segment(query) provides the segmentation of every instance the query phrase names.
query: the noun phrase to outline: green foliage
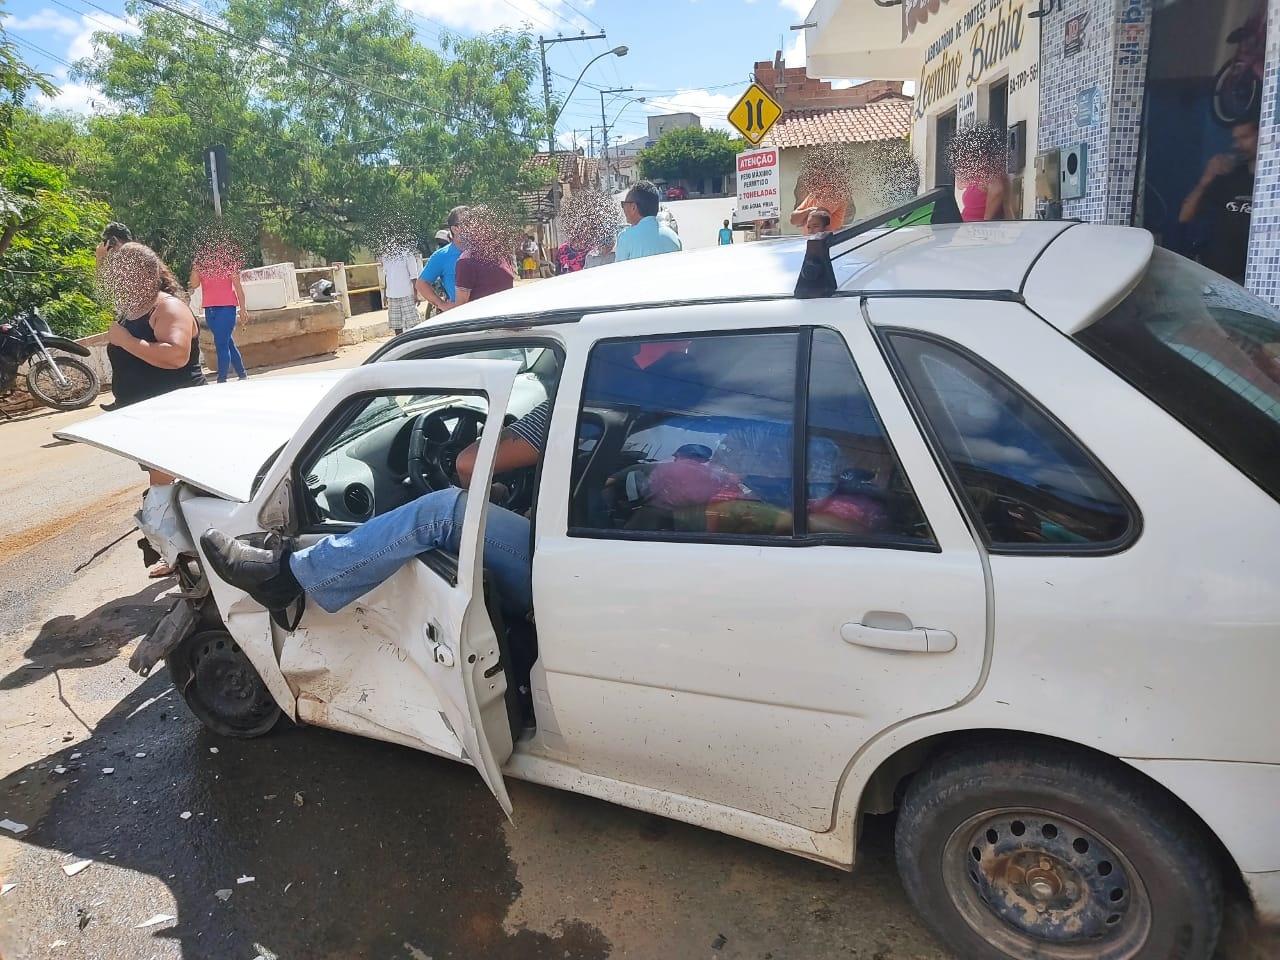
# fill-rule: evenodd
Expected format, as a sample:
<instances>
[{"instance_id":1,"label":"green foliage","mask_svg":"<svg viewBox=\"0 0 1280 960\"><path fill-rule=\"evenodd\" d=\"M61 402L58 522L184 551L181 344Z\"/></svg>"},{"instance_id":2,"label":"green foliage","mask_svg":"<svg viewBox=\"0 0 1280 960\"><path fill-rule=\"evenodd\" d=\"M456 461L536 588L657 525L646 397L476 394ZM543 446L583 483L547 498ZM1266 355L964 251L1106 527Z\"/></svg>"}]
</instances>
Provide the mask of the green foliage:
<instances>
[{"instance_id":1,"label":"green foliage","mask_svg":"<svg viewBox=\"0 0 1280 960\"><path fill-rule=\"evenodd\" d=\"M736 155L747 147L744 141L717 130L705 130L697 128L682 128L667 132L652 146L638 153L637 162L641 175L648 179L671 181L683 179L696 180L727 175L733 171Z\"/></svg>"},{"instance_id":2,"label":"green foliage","mask_svg":"<svg viewBox=\"0 0 1280 960\"><path fill-rule=\"evenodd\" d=\"M0 224L10 241L0 257L0 317L40 307L54 331L69 337L83 337L106 329L111 314L97 301L94 280L94 248L109 215L107 206L70 187L65 172L57 166L30 157L12 146L0 147L0 197L18 198L18 212L6 215L0 203Z\"/></svg>"},{"instance_id":3,"label":"green foliage","mask_svg":"<svg viewBox=\"0 0 1280 960\"><path fill-rule=\"evenodd\" d=\"M39 120L21 106L30 91L53 92L47 81L22 62L4 31L0 20L0 317L40 308L55 332L75 338L105 330L111 315L96 300L93 251L108 214L107 206L71 186L64 166L41 158L32 146L52 147L52 139L45 136Z\"/></svg>"},{"instance_id":4,"label":"green foliage","mask_svg":"<svg viewBox=\"0 0 1280 960\"><path fill-rule=\"evenodd\" d=\"M183 275L190 261L192 239L213 214L202 158L205 147L218 142L227 148L230 185L222 206L233 232L252 239L267 230L293 245L333 259L347 259L357 245L376 247L379 236L410 231L424 241L438 229L449 208L461 202L499 201L520 190L520 167L542 122L533 93L537 70L536 46L528 34L501 32L469 38L443 37L444 56L416 41L411 21L391 0L227 0L219 16L241 42L133 0L126 9L140 24L137 35L99 35L98 55L80 65L78 76L99 87L121 109L92 118L87 132L96 145L83 155L88 164L76 177L109 199L112 210Z\"/></svg>"}]
</instances>

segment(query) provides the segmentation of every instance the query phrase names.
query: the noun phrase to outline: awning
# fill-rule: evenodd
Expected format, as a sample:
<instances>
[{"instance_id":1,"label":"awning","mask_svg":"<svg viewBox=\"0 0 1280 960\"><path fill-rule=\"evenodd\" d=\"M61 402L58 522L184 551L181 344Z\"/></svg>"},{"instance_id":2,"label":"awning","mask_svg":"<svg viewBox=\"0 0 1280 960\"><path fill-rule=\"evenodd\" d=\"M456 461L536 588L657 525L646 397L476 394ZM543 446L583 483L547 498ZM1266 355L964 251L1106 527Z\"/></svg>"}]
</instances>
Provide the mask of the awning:
<instances>
[{"instance_id":1,"label":"awning","mask_svg":"<svg viewBox=\"0 0 1280 960\"><path fill-rule=\"evenodd\" d=\"M947 10L947 0L903 0L907 11L913 18L913 28L904 41L903 36L904 5L881 7L873 0L817 0L804 22L816 24L805 32L807 72L810 77L825 79L856 79L917 80L922 66L924 39L937 33L924 24L925 19Z\"/></svg>"}]
</instances>

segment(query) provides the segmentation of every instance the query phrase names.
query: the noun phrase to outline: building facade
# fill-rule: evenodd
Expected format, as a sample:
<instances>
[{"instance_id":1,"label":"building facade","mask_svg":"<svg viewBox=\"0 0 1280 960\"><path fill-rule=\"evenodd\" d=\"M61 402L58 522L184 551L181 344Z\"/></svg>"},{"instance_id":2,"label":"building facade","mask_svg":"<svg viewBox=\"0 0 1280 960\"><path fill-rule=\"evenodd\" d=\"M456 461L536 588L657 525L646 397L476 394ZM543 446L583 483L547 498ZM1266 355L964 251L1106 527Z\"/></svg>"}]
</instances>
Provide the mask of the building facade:
<instances>
[{"instance_id":1,"label":"building facade","mask_svg":"<svg viewBox=\"0 0 1280 960\"><path fill-rule=\"evenodd\" d=\"M949 182L938 155L953 130L978 121L1004 126L1019 154L1010 164L1010 175L1022 203L1021 216L1063 217L1144 227L1165 247L1205 261L1218 238L1209 214L1193 200L1217 155L1227 157L1242 192L1228 199L1232 213L1246 215L1247 256L1231 273L1269 301L1280 304L1280 147L1276 99L1280 57L1280 0L909 0L889 9L865 0L818 0L807 18L808 73L817 77L868 76L915 80L918 107L912 138L926 187ZM1257 155L1252 165L1249 156L1250 122L1257 122Z\"/></svg>"}]
</instances>

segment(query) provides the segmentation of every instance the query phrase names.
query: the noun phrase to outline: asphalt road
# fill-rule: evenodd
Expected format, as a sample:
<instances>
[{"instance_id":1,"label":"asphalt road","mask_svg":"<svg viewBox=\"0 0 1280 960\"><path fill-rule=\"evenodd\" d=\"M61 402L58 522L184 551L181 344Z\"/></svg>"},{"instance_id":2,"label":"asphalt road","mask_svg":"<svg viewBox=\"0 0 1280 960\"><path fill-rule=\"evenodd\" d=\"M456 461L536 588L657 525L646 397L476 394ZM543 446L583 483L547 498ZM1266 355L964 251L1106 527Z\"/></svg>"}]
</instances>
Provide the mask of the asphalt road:
<instances>
[{"instance_id":1,"label":"asphalt road","mask_svg":"<svg viewBox=\"0 0 1280 960\"><path fill-rule=\"evenodd\" d=\"M516 819L508 823L471 769L414 751L312 728L287 728L248 743L220 738L199 727L161 668L144 682L125 668L131 645L161 614L169 582L146 581L130 527L142 485L137 467L83 446L65 447L50 439L53 428L84 414L57 414L0 425L6 460L0 484L8 516L0 552L0 816L28 826L17 838L0 830L0 879L14 886L0 896L0 956L7 958L380 958L487 958L695 958L939 960L948 956L926 933L905 901L892 864L890 823L882 817L869 822L852 875L714 833L582 797L516 782L510 784ZM1228 946L1221 960L1265 956ZM62 868L85 861L91 864L70 877ZM352 365L373 344L338 361Z\"/></svg>"}]
</instances>

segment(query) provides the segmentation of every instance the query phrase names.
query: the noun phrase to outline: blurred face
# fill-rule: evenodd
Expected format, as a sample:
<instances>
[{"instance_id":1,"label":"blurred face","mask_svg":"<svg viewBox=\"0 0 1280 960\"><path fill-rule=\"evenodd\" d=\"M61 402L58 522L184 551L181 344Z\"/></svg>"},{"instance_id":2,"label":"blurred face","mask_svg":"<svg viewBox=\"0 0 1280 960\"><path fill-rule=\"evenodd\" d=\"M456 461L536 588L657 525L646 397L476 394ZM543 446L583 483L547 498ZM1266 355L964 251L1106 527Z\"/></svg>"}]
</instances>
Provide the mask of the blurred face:
<instances>
[{"instance_id":1,"label":"blurred face","mask_svg":"<svg viewBox=\"0 0 1280 960\"><path fill-rule=\"evenodd\" d=\"M1256 157L1258 148L1259 132L1257 125L1250 123L1237 125L1232 132L1234 146L1237 152L1246 157L1251 159Z\"/></svg>"}]
</instances>

